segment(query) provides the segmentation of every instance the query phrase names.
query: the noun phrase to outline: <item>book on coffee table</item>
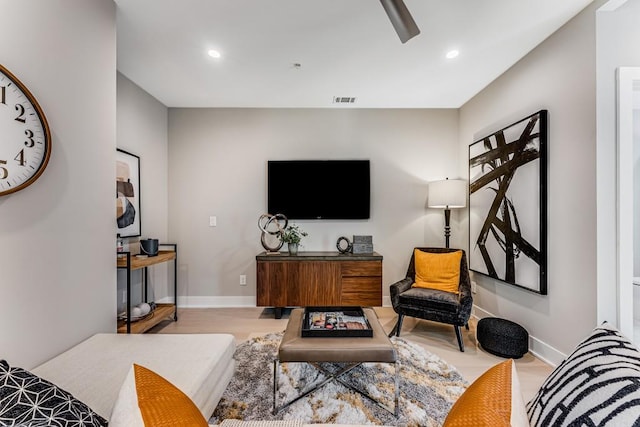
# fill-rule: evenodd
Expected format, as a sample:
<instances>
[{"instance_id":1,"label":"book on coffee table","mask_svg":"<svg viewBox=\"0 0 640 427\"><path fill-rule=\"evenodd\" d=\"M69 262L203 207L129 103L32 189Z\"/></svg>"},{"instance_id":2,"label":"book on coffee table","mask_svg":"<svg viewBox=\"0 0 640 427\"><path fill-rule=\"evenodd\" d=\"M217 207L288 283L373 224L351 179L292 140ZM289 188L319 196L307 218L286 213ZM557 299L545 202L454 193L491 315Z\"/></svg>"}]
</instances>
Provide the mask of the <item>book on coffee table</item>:
<instances>
[{"instance_id":1,"label":"book on coffee table","mask_svg":"<svg viewBox=\"0 0 640 427\"><path fill-rule=\"evenodd\" d=\"M307 307L303 316L302 337L372 337L373 333L372 329L361 307Z\"/></svg>"}]
</instances>

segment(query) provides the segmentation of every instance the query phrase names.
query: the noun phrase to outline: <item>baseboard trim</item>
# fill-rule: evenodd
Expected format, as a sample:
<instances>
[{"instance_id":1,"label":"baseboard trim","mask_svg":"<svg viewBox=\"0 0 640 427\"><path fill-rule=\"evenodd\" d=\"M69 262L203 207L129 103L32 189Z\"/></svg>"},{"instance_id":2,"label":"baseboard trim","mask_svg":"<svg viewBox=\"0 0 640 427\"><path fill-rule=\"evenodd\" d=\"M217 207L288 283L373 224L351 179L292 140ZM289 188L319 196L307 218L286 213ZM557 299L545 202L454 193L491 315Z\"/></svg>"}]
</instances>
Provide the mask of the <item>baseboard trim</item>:
<instances>
[{"instance_id":1,"label":"baseboard trim","mask_svg":"<svg viewBox=\"0 0 640 427\"><path fill-rule=\"evenodd\" d=\"M241 307L256 307L256 301L255 296L178 296L178 306L184 308L208 308ZM169 297L166 297L155 301L159 303L169 303L173 302L173 298Z\"/></svg>"},{"instance_id":2,"label":"baseboard trim","mask_svg":"<svg viewBox=\"0 0 640 427\"><path fill-rule=\"evenodd\" d=\"M227 307L256 307L256 300L255 296L178 296L178 303L179 307L190 308L204 308ZM391 299L387 296L383 296L382 303L382 307L391 307ZM158 303L173 303L173 297L165 297L155 301Z\"/></svg>"},{"instance_id":3,"label":"baseboard trim","mask_svg":"<svg viewBox=\"0 0 640 427\"><path fill-rule=\"evenodd\" d=\"M550 365L555 367L559 365L568 356L552 346L537 338L529 334L529 351L537 358ZM478 320L487 317L500 317L473 304L472 316Z\"/></svg>"}]
</instances>

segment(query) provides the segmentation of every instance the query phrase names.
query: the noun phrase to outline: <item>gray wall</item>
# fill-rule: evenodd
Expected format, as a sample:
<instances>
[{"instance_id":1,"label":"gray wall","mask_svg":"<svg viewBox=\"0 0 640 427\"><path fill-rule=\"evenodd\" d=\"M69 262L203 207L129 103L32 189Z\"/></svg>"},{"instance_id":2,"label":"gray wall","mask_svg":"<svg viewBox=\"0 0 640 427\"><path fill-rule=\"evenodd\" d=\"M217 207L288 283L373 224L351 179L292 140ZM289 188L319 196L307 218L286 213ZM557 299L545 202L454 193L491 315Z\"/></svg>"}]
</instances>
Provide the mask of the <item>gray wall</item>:
<instances>
[{"instance_id":1,"label":"gray wall","mask_svg":"<svg viewBox=\"0 0 640 427\"><path fill-rule=\"evenodd\" d=\"M540 356L557 363L593 328L596 322L596 223L595 166L596 162L595 117L596 90L595 63L595 6L590 6L535 49L461 108L460 113L460 150L464 153L473 141L541 109L549 110L548 235L548 296L542 296L475 274L474 279L479 285L475 300L480 317L489 314L507 318L522 324L533 337L532 347ZM466 158L459 166L461 171L467 169Z\"/></svg>"},{"instance_id":2,"label":"gray wall","mask_svg":"<svg viewBox=\"0 0 640 427\"><path fill-rule=\"evenodd\" d=\"M169 237L180 244L180 294L186 297L182 302L191 305L255 305L255 255L262 251L257 220L266 210L266 166L269 159L371 159L371 220L364 221L297 221L311 235L303 240L303 250L334 250L337 237L364 234L373 236L375 250L383 255L383 290L388 295L388 284L404 277L412 247L426 244L440 246L444 244L442 210L426 210L427 182L451 177L459 163L458 110L401 110L315 109L169 109ZM457 228L457 215L453 214L452 246L462 244L465 233ZM240 274L247 274L247 286L239 286ZM209 216L217 216L217 227L209 227Z\"/></svg>"},{"instance_id":3,"label":"gray wall","mask_svg":"<svg viewBox=\"0 0 640 427\"><path fill-rule=\"evenodd\" d=\"M165 106L119 72L117 78L117 147L140 157L141 181L141 220L142 238L157 238L161 242L168 242L168 145L167 138L168 110ZM148 268L149 281L155 291L156 300L167 296L167 269L172 267L171 262ZM132 272L132 303L135 304L141 301L141 290L140 286L142 270ZM126 273L121 269L118 274L118 309L122 311L125 298L123 294L126 290ZM139 253L139 238L128 238L129 248L133 253Z\"/></svg>"},{"instance_id":4,"label":"gray wall","mask_svg":"<svg viewBox=\"0 0 640 427\"><path fill-rule=\"evenodd\" d=\"M45 173L30 187L0 199L0 302L0 357L28 369L59 353L95 333L115 331L115 281L114 194L116 57L115 4L109 0L2 1L3 22L0 28L0 48L2 64L18 77L36 97L48 120L52 136L52 154Z\"/></svg>"}]
</instances>

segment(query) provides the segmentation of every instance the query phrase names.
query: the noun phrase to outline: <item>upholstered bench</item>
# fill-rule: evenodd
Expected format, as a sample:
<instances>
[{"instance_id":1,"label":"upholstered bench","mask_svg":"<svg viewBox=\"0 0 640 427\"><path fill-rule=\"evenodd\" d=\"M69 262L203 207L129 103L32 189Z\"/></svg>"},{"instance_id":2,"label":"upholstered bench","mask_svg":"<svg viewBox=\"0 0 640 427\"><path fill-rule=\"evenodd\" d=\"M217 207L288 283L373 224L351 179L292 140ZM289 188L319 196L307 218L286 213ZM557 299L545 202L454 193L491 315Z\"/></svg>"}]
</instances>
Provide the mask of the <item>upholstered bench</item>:
<instances>
[{"instance_id":1,"label":"upholstered bench","mask_svg":"<svg viewBox=\"0 0 640 427\"><path fill-rule=\"evenodd\" d=\"M373 337L334 337L312 338L302 336L303 309L294 309L291 313L288 324L278 350L277 357L274 361L273 413L275 413L334 379L350 389L363 395L397 416L399 412L399 367L396 350L379 321L375 312L372 308L363 308L363 312L368 320L373 331ZM358 365L369 362L388 363L394 365L395 372L394 395L394 409L389 408L365 392L343 381L339 377ZM279 407L277 401L279 363L307 363L313 366L326 376L325 380L317 384L293 400ZM329 372L323 367L323 363L336 363L344 365L338 372Z\"/></svg>"}]
</instances>

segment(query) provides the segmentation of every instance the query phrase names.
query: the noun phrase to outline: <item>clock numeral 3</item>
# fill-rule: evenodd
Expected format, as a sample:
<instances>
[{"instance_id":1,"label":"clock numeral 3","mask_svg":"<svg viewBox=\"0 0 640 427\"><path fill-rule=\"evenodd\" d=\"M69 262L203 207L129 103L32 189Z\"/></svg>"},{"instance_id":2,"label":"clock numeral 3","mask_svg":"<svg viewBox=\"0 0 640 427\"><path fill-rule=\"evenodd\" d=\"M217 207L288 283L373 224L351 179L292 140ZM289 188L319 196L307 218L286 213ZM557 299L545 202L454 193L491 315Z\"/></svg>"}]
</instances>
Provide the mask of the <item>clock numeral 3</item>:
<instances>
[{"instance_id":1,"label":"clock numeral 3","mask_svg":"<svg viewBox=\"0 0 640 427\"><path fill-rule=\"evenodd\" d=\"M6 179L8 176L8 170L4 167L0 166L0 179ZM8 161L0 160L0 165L6 164L7 162Z\"/></svg>"},{"instance_id":2,"label":"clock numeral 3","mask_svg":"<svg viewBox=\"0 0 640 427\"><path fill-rule=\"evenodd\" d=\"M26 129L28 130L25 130L25 135L26 135L28 140L24 142L25 146L29 148L33 147L35 143L33 139L34 135L33 131L29 130L31 129Z\"/></svg>"},{"instance_id":3,"label":"clock numeral 3","mask_svg":"<svg viewBox=\"0 0 640 427\"><path fill-rule=\"evenodd\" d=\"M17 121L24 123L26 122L26 120L24 116L25 114L25 109L23 105L21 104L17 104L16 103L15 108L18 113L18 116L14 119Z\"/></svg>"}]
</instances>

